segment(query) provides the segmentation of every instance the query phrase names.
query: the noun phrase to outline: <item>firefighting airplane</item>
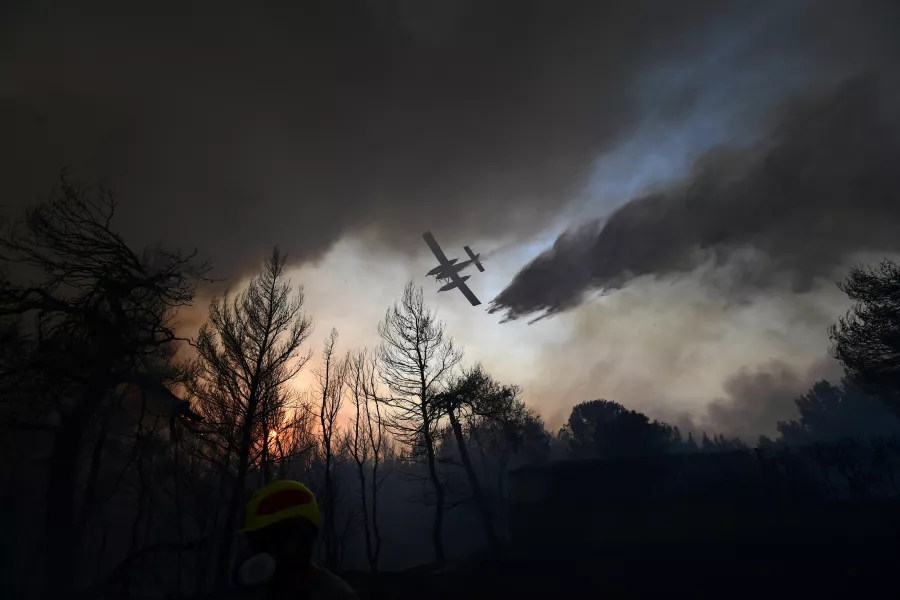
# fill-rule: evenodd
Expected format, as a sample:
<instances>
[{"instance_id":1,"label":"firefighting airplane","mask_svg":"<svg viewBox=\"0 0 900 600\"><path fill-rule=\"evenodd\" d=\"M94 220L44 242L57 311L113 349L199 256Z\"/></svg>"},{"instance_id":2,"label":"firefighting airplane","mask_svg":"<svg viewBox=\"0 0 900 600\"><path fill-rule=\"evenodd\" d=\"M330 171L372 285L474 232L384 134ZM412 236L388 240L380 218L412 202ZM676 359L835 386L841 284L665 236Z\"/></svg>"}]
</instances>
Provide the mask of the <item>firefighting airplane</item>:
<instances>
[{"instance_id":1,"label":"firefighting airplane","mask_svg":"<svg viewBox=\"0 0 900 600\"><path fill-rule=\"evenodd\" d=\"M440 264L428 272L427 276L434 276L437 280L449 281L437 291L442 292L457 288L466 297L473 306L479 306L480 302L464 282L471 276L460 277L459 272L473 264L483 273L484 268L479 260L480 254L474 254L468 246L463 246L470 259L457 264L458 258L448 259L429 230L422 235L424 239Z\"/></svg>"}]
</instances>

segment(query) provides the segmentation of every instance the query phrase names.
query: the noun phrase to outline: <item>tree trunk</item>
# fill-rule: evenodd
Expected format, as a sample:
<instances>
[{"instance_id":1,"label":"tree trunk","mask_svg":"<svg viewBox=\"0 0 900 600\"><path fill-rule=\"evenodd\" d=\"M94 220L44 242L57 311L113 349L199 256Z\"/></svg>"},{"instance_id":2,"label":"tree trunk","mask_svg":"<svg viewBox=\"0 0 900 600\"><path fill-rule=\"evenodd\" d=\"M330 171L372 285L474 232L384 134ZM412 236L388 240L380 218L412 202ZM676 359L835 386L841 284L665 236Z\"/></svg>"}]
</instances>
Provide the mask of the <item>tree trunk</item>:
<instances>
[{"instance_id":1,"label":"tree trunk","mask_svg":"<svg viewBox=\"0 0 900 600\"><path fill-rule=\"evenodd\" d=\"M217 563L213 591L215 596L221 596L228 583L231 552L240 508L242 503L246 477L249 466L249 456L252 443L252 432L256 408L254 401L251 406L248 402L248 409L245 422L242 429L241 445L239 449L239 457L238 468L227 510Z\"/></svg>"},{"instance_id":2,"label":"tree trunk","mask_svg":"<svg viewBox=\"0 0 900 600\"><path fill-rule=\"evenodd\" d=\"M378 522L377 502L378 488L379 484L378 479L378 458L376 457L373 464L372 481L372 493L371 510L372 532L374 541L373 556L374 573L377 572L382 542L380 530Z\"/></svg>"},{"instance_id":3,"label":"tree trunk","mask_svg":"<svg viewBox=\"0 0 900 600\"><path fill-rule=\"evenodd\" d=\"M381 426L380 408L376 397L375 411L376 409L377 420L375 425L378 429L379 435L377 444L375 438L372 417L367 403L366 408L367 429L373 453L372 470L371 499L371 515L373 546L372 560L373 568L373 574L377 574L378 563L382 544L382 540L378 520L378 492L380 485L378 474L379 463L383 460L382 455L383 432ZM377 577L373 577L373 583L377 583Z\"/></svg>"},{"instance_id":4,"label":"tree trunk","mask_svg":"<svg viewBox=\"0 0 900 600\"><path fill-rule=\"evenodd\" d=\"M337 566L337 550L335 508L333 483L331 469L331 440L329 434L325 446L325 503L325 523L326 529L325 544L327 567L334 570Z\"/></svg>"},{"instance_id":5,"label":"tree trunk","mask_svg":"<svg viewBox=\"0 0 900 600\"><path fill-rule=\"evenodd\" d=\"M365 462L357 461L360 485L360 495L362 515L364 526L364 531L366 554L372 574L377 571L377 564L374 557L373 552L372 536L370 527L365 472L364 474Z\"/></svg>"},{"instance_id":6,"label":"tree trunk","mask_svg":"<svg viewBox=\"0 0 900 600\"><path fill-rule=\"evenodd\" d=\"M271 442L271 438L270 437L271 433L268 427L263 427L263 443L260 462L261 462L261 470L263 478L263 485L266 485L270 483L272 479L271 472L271 466L269 450L269 446Z\"/></svg>"},{"instance_id":7,"label":"tree trunk","mask_svg":"<svg viewBox=\"0 0 900 600\"><path fill-rule=\"evenodd\" d=\"M430 479L435 490L436 498L435 514L432 531L432 539L435 551L435 560L438 565L442 566L446 564L446 557L443 542L443 523L445 503L445 493L437 472L435 451L433 441L430 430L430 422L426 419L423 427Z\"/></svg>"},{"instance_id":8,"label":"tree trunk","mask_svg":"<svg viewBox=\"0 0 900 600\"><path fill-rule=\"evenodd\" d=\"M79 518L79 526L82 531L95 508L96 494L103 451L106 443L108 432L108 419L104 418L96 441L92 453L91 463L86 485L81 504Z\"/></svg>"},{"instance_id":9,"label":"tree trunk","mask_svg":"<svg viewBox=\"0 0 900 600\"><path fill-rule=\"evenodd\" d=\"M48 478L45 505L45 527L44 582L43 599L48 600L73 595L78 564L81 535L80 521L76 520L76 507L75 498L79 460L84 433L101 402L106 388L103 378L93 377L77 405L71 413L62 412L59 425L55 435L47 472Z\"/></svg>"},{"instance_id":10,"label":"tree trunk","mask_svg":"<svg viewBox=\"0 0 900 600\"><path fill-rule=\"evenodd\" d=\"M459 449L461 459L475 498L476 503L488 543L494 549L500 548L500 541L494 528L491 512L474 470L463 435L462 429L455 410L448 410L452 429Z\"/></svg>"},{"instance_id":11,"label":"tree trunk","mask_svg":"<svg viewBox=\"0 0 900 600\"><path fill-rule=\"evenodd\" d=\"M198 585L198 595L201 591L205 592L215 585L217 552L218 548L217 540L213 537L208 547L198 560L198 571L200 579ZM203 521L201 531L214 530L221 514L222 508L217 502L214 506L205 505L208 510L201 511ZM227 493L229 473L226 466L218 482L215 498L225 498ZM230 464L232 450L229 448L224 460L226 465Z\"/></svg>"},{"instance_id":12,"label":"tree trunk","mask_svg":"<svg viewBox=\"0 0 900 600\"><path fill-rule=\"evenodd\" d=\"M80 415L63 416L55 437L49 465L45 507L45 524L44 585L43 600L54 600L73 596L80 538L75 518L75 493L77 481L78 458L86 419Z\"/></svg>"},{"instance_id":13,"label":"tree trunk","mask_svg":"<svg viewBox=\"0 0 900 600\"><path fill-rule=\"evenodd\" d=\"M174 454L174 486L176 518L176 525L179 545L176 557L176 595L180 596L184 593L183 588L183 578L184 564L183 553L184 535L183 512L182 499L180 491L181 466L180 463L180 439L176 439L173 450Z\"/></svg>"},{"instance_id":14,"label":"tree trunk","mask_svg":"<svg viewBox=\"0 0 900 600\"><path fill-rule=\"evenodd\" d=\"M88 386L71 413L61 412L59 426L55 434L47 472L48 477L45 500L45 527L44 580L43 599L48 600L72 596L75 587L81 537L81 523L76 518L76 507L75 498L79 460L84 433L101 403L107 386L104 377L93 376L89 381Z\"/></svg>"}]
</instances>

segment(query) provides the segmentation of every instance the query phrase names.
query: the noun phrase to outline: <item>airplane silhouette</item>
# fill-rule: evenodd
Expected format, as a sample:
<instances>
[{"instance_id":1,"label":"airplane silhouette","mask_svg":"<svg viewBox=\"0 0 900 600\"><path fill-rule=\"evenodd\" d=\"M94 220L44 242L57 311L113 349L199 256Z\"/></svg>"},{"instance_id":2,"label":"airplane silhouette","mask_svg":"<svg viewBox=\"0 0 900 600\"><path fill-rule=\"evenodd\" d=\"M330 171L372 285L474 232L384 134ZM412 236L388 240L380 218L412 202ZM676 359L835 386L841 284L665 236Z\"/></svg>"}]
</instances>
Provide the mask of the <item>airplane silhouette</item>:
<instances>
[{"instance_id":1,"label":"airplane silhouette","mask_svg":"<svg viewBox=\"0 0 900 600\"><path fill-rule=\"evenodd\" d=\"M437 291L442 292L456 288L466 297L473 306L479 305L480 301L472 292L464 282L471 276L460 277L459 272L474 264L480 272L484 272L484 268L479 260L480 254L474 254L468 245L463 247L470 259L459 263L458 258L448 259L429 230L423 234L423 238L437 259L440 264L428 272L426 276L433 276L438 280L449 281Z\"/></svg>"}]
</instances>

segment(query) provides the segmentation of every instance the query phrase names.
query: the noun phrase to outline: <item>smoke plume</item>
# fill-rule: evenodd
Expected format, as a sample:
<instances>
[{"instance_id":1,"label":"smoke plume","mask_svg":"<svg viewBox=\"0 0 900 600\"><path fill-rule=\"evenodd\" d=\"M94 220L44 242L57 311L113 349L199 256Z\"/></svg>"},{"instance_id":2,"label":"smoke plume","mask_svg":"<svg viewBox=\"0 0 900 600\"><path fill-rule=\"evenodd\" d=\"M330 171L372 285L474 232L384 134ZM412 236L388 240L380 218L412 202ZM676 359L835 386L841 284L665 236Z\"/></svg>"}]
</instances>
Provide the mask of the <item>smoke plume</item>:
<instances>
[{"instance_id":1,"label":"smoke plume","mask_svg":"<svg viewBox=\"0 0 900 600\"><path fill-rule=\"evenodd\" d=\"M734 262L737 274L729 279L728 293L745 294L778 286L797 291L809 290L816 278L828 276L852 254L867 251L900 251L900 142L897 88L881 80L854 78L823 96L798 98L783 104L772 118L770 133L751 147L714 149L698 160L690 177L674 186L636 198L617 209L603 221L576 228L559 238L552 248L527 265L493 301L492 310L504 312L509 320L536 313L552 314L577 306L592 289L610 292L641 276L660 276L688 272L710 259L723 263Z\"/></svg>"}]
</instances>

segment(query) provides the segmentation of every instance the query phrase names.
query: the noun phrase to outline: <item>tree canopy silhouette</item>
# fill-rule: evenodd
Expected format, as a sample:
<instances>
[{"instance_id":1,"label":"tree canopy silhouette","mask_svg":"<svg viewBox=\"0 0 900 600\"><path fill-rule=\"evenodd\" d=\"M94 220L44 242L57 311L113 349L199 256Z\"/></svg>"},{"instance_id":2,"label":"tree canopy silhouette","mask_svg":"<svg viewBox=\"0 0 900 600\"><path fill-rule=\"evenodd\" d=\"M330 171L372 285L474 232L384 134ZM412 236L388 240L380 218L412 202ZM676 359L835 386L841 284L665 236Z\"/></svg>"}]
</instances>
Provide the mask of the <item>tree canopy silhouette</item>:
<instances>
[{"instance_id":1,"label":"tree canopy silhouette","mask_svg":"<svg viewBox=\"0 0 900 600\"><path fill-rule=\"evenodd\" d=\"M809 391L795 400L799 413L799 419L778 423L777 427L782 441L790 445L803 445L812 443L833 441L843 438L863 438L900 435L900 420L888 410L878 397L868 394L848 378L844 378L838 386L823 380L815 383Z\"/></svg>"},{"instance_id":2,"label":"tree canopy silhouette","mask_svg":"<svg viewBox=\"0 0 900 600\"><path fill-rule=\"evenodd\" d=\"M450 381L446 388L435 397L435 405L440 413L447 414L462 463L478 509L485 535L492 548L499 549L501 544L489 504L472 462L463 426L472 424L476 420L499 423L509 421L515 416L516 400L519 392L518 388L501 384L495 380L479 364L464 371L461 375Z\"/></svg>"},{"instance_id":3,"label":"tree canopy silhouette","mask_svg":"<svg viewBox=\"0 0 900 600\"><path fill-rule=\"evenodd\" d=\"M107 435L104 416L115 407L110 393L124 385L158 386L178 375L171 362L177 340L174 318L178 309L193 302L197 280L203 279L209 267L194 260L194 254L186 255L157 248L140 253L131 249L113 227L117 202L109 190L70 183L63 173L50 201L27 210L25 218L0 239L0 260L6 273L0 278L0 318L8 319L4 336L16 344L15 355L4 353L3 414L17 427L49 430L52 438L47 474L45 505L46 551L44 555L44 597L68 597L74 587L82 534L79 524L86 520L82 512L93 509L93 486L88 485L80 503L76 501L80 459L91 426L99 420L103 423L94 445L94 456L99 457ZM98 460L93 460L88 480L93 482Z\"/></svg>"},{"instance_id":4,"label":"tree canopy silhouette","mask_svg":"<svg viewBox=\"0 0 900 600\"><path fill-rule=\"evenodd\" d=\"M567 422L559 433L559 439L563 443L570 458L593 458L616 459L634 457L658 456L669 453L716 452L747 448L745 444L737 438L728 438L720 433L711 437L703 432L699 445L690 433L685 439L678 428L662 421L652 420L646 415L637 411L628 409L617 402L601 399L581 403L574 407Z\"/></svg>"},{"instance_id":5,"label":"tree canopy silhouette","mask_svg":"<svg viewBox=\"0 0 900 600\"><path fill-rule=\"evenodd\" d=\"M601 399L581 403L575 406L561 434L571 456L582 458L594 457L605 458L615 458L661 454L667 451L674 437L674 428L666 424L651 420L645 415L634 410L630 410L616 402Z\"/></svg>"},{"instance_id":6,"label":"tree canopy silhouette","mask_svg":"<svg viewBox=\"0 0 900 600\"><path fill-rule=\"evenodd\" d=\"M900 411L900 267L894 262L886 259L876 268L855 267L839 286L856 304L829 329L832 344L831 354L842 363L850 377L867 392L879 394L895 411Z\"/></svg>"}]
</instances>

